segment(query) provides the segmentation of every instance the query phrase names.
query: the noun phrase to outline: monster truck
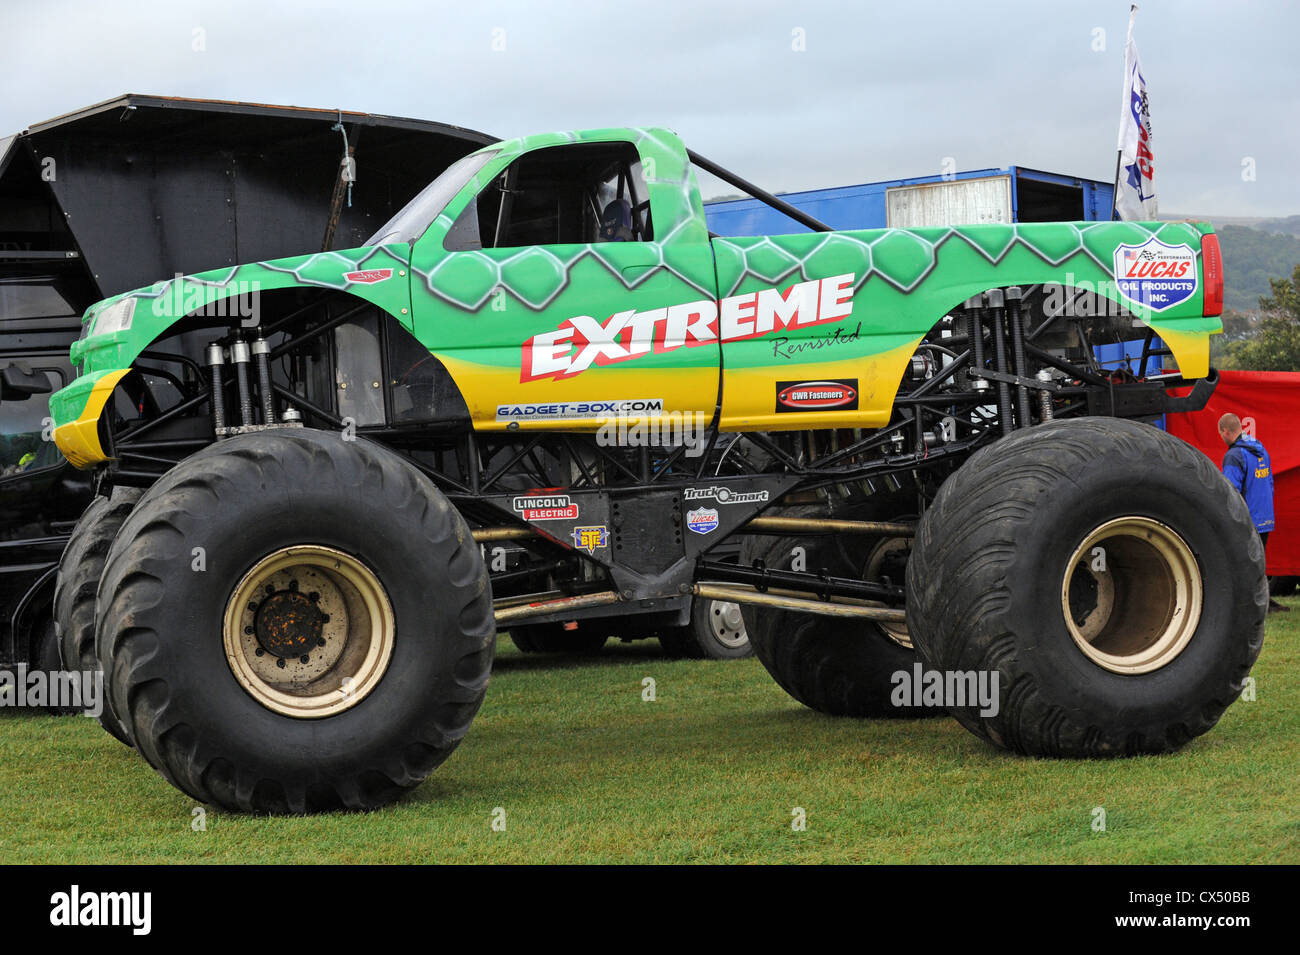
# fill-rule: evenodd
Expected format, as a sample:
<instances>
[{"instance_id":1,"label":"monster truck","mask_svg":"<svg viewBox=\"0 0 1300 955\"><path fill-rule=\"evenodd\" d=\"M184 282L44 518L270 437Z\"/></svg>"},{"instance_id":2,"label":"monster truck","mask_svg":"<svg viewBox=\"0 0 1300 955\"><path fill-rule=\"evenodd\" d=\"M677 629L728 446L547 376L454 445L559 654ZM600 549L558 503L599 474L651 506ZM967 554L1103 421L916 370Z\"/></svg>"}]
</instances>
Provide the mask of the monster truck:
<instances>
[{"instance_id":1,"label":"monster truck","mask_svg":"<svg viewBox=\"0 0 1300 955\"><path fill-rule=\"evenodd\" d=\"M101 471L100 486L147 488L114 538L98 588L95 651L107 677L107 718L158 772L192 797L236 810L294 813L380 806L421 781L457 747L484 698L497 631L615 614L649 628L686 625L699 598L740 604L761 664L798 700L822 712L855 716L913 715L940 703L979 737L1015 753L1095 758L1171 751L1211 728L1238 694L1261 646L1267 598L1262 549L1242 503L1204 456L1142 420L1205 403L1217 380L1207 358L1223 297L1220 249L1210 226L1190 223L1055 223L837 232L696 153L664 129L615 129L527 137L485 147L449 167L362 248L242 265L162 282L92 306L71 356L81 375L51 399L59 447L76 466ZM694 168L700 167L792 216L793 234L729 239L708 233ZM1093 346L1127 339L1145 343L1137 373L1100 368ZM490 584L482 549L509 540L531 558ZM984 704L961 691L976 675L998 689ZM740 560L718 559L724 541L740 542ZM200 330L210 336L201 352L181 347ZM915 674L927 692L899 693ZM165 376L170 400L150 390Z\"/></svg>"}]
</instances>

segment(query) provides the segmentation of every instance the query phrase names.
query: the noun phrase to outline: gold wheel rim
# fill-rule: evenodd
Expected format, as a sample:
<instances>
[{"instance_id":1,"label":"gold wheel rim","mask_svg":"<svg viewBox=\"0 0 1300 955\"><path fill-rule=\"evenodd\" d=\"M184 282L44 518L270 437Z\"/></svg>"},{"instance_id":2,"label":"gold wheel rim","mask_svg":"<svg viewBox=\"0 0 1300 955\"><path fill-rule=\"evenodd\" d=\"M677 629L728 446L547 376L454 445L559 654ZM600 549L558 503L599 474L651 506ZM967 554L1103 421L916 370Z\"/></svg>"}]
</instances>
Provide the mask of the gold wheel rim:
<instances>
[{"instance_id":1,"label":"gold wheel rim","mask_svg":"<svg viewBox=\"0 0 1300 955\"><path fill-rule=\"evenodd\" d=\"M370 694L381 679L391 659L395 633L395 619L389 599L376 574L358 559L335 549L318 545L301 545L280 549L258 562L237 585L227 605L223 622L223 641L227 661L238 682L259 703L275 712L298 718L322 718L348 710Z\"/></svg>"},{"instance_id":2,"label":"gold wheel rim","mask_svg":"<svg viewBox=\"0 0 1300 955\"><path fill-rule=\"evenodd\" d=\"M908 538L885 538L877 543L870 553L862 576L866 580L872 580L879 577L881 568L889 555L897 551L909 549L912 543ZM882 621L874 621L877 628L891 641L909 650L915 648L906 622ZM873 601L869 605L885 607L884 603Z\"/></svg>"},{"instance_id":3,"label":"gold wheel rim","mask_svg":"<svg viewBox=\"0 0 1300 955\"><path fill-rule=\"evenodd\" d=\"M1061 586L1061 604L1068 631L1079 649L1093 662L1111 672L1129 675L1148 673L1168 665L1188 646L1199 624L1203 601L1203 585L1198 562L1186 542L1171 528L1149 517L1129 516L1108 521L1090 532L1072 553Z\"/></svg>"}]
</instances>

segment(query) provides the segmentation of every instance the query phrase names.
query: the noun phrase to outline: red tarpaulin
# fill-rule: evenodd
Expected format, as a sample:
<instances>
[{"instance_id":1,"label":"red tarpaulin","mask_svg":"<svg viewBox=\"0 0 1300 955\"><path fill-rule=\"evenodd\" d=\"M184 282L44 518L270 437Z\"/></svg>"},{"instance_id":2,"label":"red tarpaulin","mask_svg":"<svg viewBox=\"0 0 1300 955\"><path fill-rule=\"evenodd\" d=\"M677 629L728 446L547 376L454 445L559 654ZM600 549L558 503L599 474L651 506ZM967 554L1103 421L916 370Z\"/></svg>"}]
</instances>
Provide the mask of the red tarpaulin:
<instances>
[{"instance_id":1,"label":"red tarpaulin","mask_svg":"<svg viewBox=\"0 0 1300 955\"><path fill-rule=\"evenodd\" d=\"M1300 407L1300 373L1278 372L1222 371L1220 382L1205 409L1198 412L1167 415L1167 430L1205 452L1219 466L1226 449L1218 434L1217 423L1222 413L1233 412L1242 419L1243 429L1263 443L1270 456L1274 478L1275 529L1270 535L1267 548L1267 568L1270 576L1300 575L1300 431L1295 423Z\"/></svg>"}]
</instances>

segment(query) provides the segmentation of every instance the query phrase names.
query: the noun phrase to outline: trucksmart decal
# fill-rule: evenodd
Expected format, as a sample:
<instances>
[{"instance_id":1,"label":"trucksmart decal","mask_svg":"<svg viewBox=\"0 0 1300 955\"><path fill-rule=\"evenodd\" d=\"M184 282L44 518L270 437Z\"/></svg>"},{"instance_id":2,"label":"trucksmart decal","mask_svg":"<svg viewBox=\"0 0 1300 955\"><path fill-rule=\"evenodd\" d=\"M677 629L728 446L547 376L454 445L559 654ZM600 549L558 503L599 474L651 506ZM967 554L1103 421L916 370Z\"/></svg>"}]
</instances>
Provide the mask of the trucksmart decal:
<instances>
[{"instance_id":1,"label":"trucksmart decal","mask_svg":"<svg viewBox=\"0 0 1300 955\"><path fill-rule=\"evenodd\" d=\"M685 500L714 499L720 504L746 504L766 502L769 498L768 490L756 491L737 491L725 486L712 486L707 488L685 488L683 496Z\"/></svg>"},{"instance_id":2,"label":"trucksmart decal","mask_svg":"<svg viewBox=\"0 0 1300 955\"><path fill-rule=\"evenodd\" d=\"M616 313L603 322L589 316L575 316L565 320L555 330L534 335L522 345L521 382L572 377L595 365L605 366L687 346L711 345L756 338L778 331L843 320L852 313L855 274L849 273L792 284L784 290L767 289L725 297L717 302L707 299L641 311L632 309Z\"/></svg>"},{"instance_id":3,"label":"trucksmart decal","mask_svg":"<svg viewBox=\"0 0 1300 955\"><path fill-rule=\"evenodd\" d=\"M839 379L816 381L777 381L776 386L776 413L839 409L853 410L858 406L858 379Z\"/></svg>"},{"instance_id":4,"label":"trucksmart decal","mask_svg":"<svg viewBox=\"0 0 1300 955\"><path fill-rule=\"evenodd\" d=\"M1196 261L1197 252L1188 245L1169 245L1153 237L1140 245L1119 244L1114 253L1114 273L1120 294L1124 299L1157 312L1166 310L1187 300L1196 292L1198 285Z\"/></svg>"}]
</instances>

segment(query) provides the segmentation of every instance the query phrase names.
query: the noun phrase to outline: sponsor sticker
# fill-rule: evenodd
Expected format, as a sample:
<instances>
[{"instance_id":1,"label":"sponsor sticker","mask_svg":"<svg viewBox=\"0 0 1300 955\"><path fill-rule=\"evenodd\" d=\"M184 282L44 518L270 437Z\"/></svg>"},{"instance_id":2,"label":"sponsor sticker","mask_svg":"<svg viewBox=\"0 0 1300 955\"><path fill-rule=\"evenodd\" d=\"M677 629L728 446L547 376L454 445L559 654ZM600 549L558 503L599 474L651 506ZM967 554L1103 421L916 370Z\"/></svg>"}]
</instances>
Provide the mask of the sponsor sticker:
<instances>
[{"instance_id":1,"label":"sponsor sticker","mask_svg":"<svg viewBox=\"0 0 1300 955\"><path fill-rule=\"evenodd\" d=\"M644 415L649 416L663 415L663 399L613 399L600 401L581 401L528 404L499 404L496 409L496 420L502 421L575 419L580 418L623 417Z\"/></svg>"},{"instance_id":2,"label":"sponsor sticker","mask_svg":"<svg viewBox=\"0 0 1300 955\"><path fill-rule=\"evenodd\" d=\"M766 502L769 498L768 490L746 492L736 491L728 487L711 486L707 488L687 488L684 492L684 500L714 499L720 504L742 504Z\"/></svg>"},{"instance_id":3,"label":"sponsor sticker","mask_svg":"<svg viewBox=\"0 0 1300 955\"><path fill-rule=\"evenodd\" d=\"M849 379L805 381L777 381L775 413L782 413L833 410L852 410L858 408L858 379Z\"/></svg>"},{"instance_id":4,"label":"sponsor sticker","mask_svg":"<svg viewBox=\"0 0 1300 955\"><path fill-rule=\"evenodd\" d=\"M578 526L573 529L573 538L575 547L587 550L590 555L597 548L605 548L608 544L607 526L603 525L592 525L590 526Z\"/></svg>"},{"instance_id":5,"label":"sponsor sticker","mask_svg":"<svg viewBox=\"0 0 1300 955\"><path fill-rule=\"evenodd\" d=\"M392 277L393 269L373 269L348 272L344 273L345 280L352 283L361 284L373 284L387 280Z\"/></svg>"},{"instance_id":6,"label":"sponsor sticker","mask_svg":"<svg viewBox=\"0 0 1300 955\"><path fill-rule=\"evenodd\" d=\"M702 535L710 533L718 528L719 520L719 512L714 508L700 508L688 511L686 517L689 530Z\"/></svg>"},{"instance_id":7,"label":"sponsor sticker","mask_svg":"<svg viewBox=\"0 0 1300 955\"><path fill-rule=\"evenodd\" d=\"M548 496L522 496L514 498L512 504L514 510L520 513L525 521L572 520L579 518L579 506L566 495L550 495Z\"/></svg>"},{"instance_id":8,"label":"sponsor sticker","mask_svg":"<svg viewBox=\"0 0 1300 955\"><path fill-rule=\"evenodd\" d=\"M1195 251L1187 244L1171 245L1152 238L1139 245L1119 245L1114 252L1114 274L1121 297L1138 305L1157 312L1171 308L1189 299L1198 289L1198 276Z\"/></svg>"}]
</instances>

